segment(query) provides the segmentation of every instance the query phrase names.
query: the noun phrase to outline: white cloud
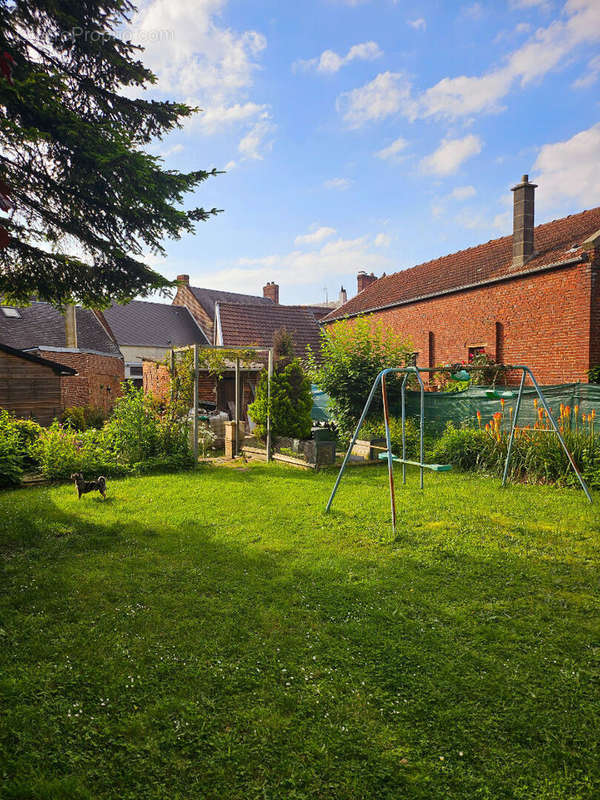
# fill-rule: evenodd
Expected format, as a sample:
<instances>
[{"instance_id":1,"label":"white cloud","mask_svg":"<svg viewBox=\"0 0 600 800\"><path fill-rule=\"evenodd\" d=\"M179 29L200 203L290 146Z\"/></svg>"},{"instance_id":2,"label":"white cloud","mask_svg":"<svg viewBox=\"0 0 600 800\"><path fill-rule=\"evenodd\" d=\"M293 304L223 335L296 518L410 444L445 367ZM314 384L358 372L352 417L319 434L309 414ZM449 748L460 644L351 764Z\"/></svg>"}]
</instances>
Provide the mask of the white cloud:
<instances>
[{"instance_id":1,"label":"white cloud","mask_svg":"<svg viewBox=\"0 0 600 800\"><path fill-rule=\"evenodd\" d=\"M284 286L294 286L318 283L322 286L323 276L331 277L345 275L361 268L378 273L391 270L393 262L385 255L372 248L370 236L363 236L353 239L340 238L326 243L317 250L295 250L288 253L276 254L255 258L242 258L230 267L222 269L211 275L211 285L218 287L235 287L236 291L256 293L256 287L262 285L268 280L274 280Z\"/></svg>"},{"instance_id":2,"label":"white cloud","mask_svg":"<svg viewBox=\"0 0 600 800\"><path fill-rule=\"evenodd\" d=\"M423 17L412 20L407 20L407 24L416 30L426 30L426 21Z\"/></svg>"},{"instance_id":3,"label":"white cloud","mask_svg":"<svg viewBox=\"0 0 600 800\"><path fill-rule=\"evenodd\" d=\"M398 161L402 159L400 153L404 151L408 145L408 141L401 137L399 137L387 147L380 150L375 153L375 157L385 160Z\"/></svg>"},{"instance_id":4,"label":"white cloud","mask_svg":"<svg viewBox=\"0 0 600 800\"><path fill-rule=\"evenodd\" d=\"M600 162L600 122L588 129L582 131L565 141L543 145L532 170L535 176L535 181L540 187L537 193L536 202L542 208L558 207L564 201L575 200L583 207L592 207L600 204L600 172L597 167Z\"/></svg>"},{"instance_id":5,"label":"white cloud","mask_svg":"<svg viewBox=\"0 0 600 800\"><path fill-rule=\"evenodd\" d=\"M376 235L374 242L376 247L388 247L391 243L392 237L385 233L381 232Z\"/></svg>"},{"instance_id":6,"label":"white cloud","mask_svg":"<svg viewBox=\"0 0 600 800\"><path fill-rule=\"evenodd\" d=\"M451 197L458 200L464 200L469 198L475 196L476 192L475 186L470 185L466 185L468 186L456 187L450 194Z\"/></svg>"},{"instance_id":7,"label":"white cloud","mask_svg":"<svg viewBox=\"0 0 600 800\"><path fill-rule=\"evenodd\" d=\"M420 165L423 172L440 176L446 176L455 173L464 161L480 152L482 148L482 140L477 136L471 134L459 139L444 139L435 151L421 160Z\"/></svg>"},{"instance_id":8,"label":"white cloud","mask_svg":"<svg viewBox=\"0 0 600 800\"><path fill-rule=\"evenodd\" d=\"M160 89L181 96L207 96L222 100L251 85L253 72L258 67L254 60L266 46L266 39L261 33L252 30L237 32L219 25L215 20L225 7L227 0L196 0L192 4L186 0L150 0L139 9L131 24L132 30L146 33L160 31L169 31L169 37L144 37L144 62L154 70L158 76Z\"/></svg>"},{"instance_id":9,"label":"white cloud","mask_svg":"<svg viewBox=\"0 0 600 800\"><path fill-rule=\"evenodd\" d=\"M369 84L341 94L337 101L337 108L351 127L358 127L372 120L379 120L399 112L411 120L433 116L454 119L479 113L501 112L503 100L516 83L523 87L536 80L540 80L552 69L560 67L568 56L583 46L600 40L600 2L596 0L567 0L561 17L539 29L520 47L509 54L502 65L479 76L444 77L433 86L414 96L410 81L404 74L387 72L378 74Z\"/></svg>"},{"instance_id":10,"label":"white cloud","mask_svg":"<svg viewBox=\"0 0 600 800\"><path fill-rule=\"evenodd\" d=\"M306 60L298 60L292 65L293 71L304 70L316 70L317 72L333 74L337 72L344 66L356 60L371 61L381 57L383 53L376 42L372 41L368 41L352 46L348 51L346 55L342 56L332 50L326 50L317 58Z\"/></svg>"},{"instance_id":11,"label":"white cloud","mask_svg":"<svg viewBox=\"0 0 600 800\"><path fill-rule=\"evenodd\" d=\"M325 181L323 185L325 188L330 189L345 190L349 188L352 183L352 179L337 177Z\"/></svg>"},{"instance_id":12,"label":"white cloud","mask_svg":"<svg viewBox=\"0 0 600 800\"><path fill-rule=\"evenodd\" d=\"M408 111L412 104L410 83L404 73L393 73L388 71L379 74L370 82L362 87L341 94L336 101L336 109L342 113L345 121L353 128L359 127L369 121L382 119L401 110L409 116Z\"/></svg>"},{"instance_id":13,"label":"white cloud","mask_svg":"<svg viewBox=\"0 0 600 800\"><path fill-rule=\"evenodd\" d=\"M224 166L225 171L230 171L234 169L237 165L236 161L235 160L231 160Z\"/></svg>"},{"instance_id":14,"label":"white cloud","mask_svg":"<svg viewBox=\"0 0 600 800\"><path fill-rule=\"evenodd\" d=\"M272 149L273 140L269 138L276 128L269 120L264 119L255 123L245 136L239 142L238 149L241 155L245 159L260 160L264 159L264 154Z\"/></svg>"},{"instance_id":15,"label":"white cloud","mask_svg":"<svg viewBox=\"0 0 600 800\"><path fill-rule=\"evenodd\" d=\"M158 83L147 91L159 90L202 110L185 123L187 129L196 129L203 133L212 134L234 124L249 129L247 136L256 135L256 126L270 116L268 106L248 100L247 95L252 86L254 73L260 68L258 59L266 47L266 37L256 30L236 31L221 24L219 17L227 5L226 0L148 0L141 4L128 29L133 41L138 41L144 45L143 61L157 74Z\"/></svg>"},{"instance_id":16,"label":"white cloud","mask_svg":"<svg viewBox=\"0 0 600 800\"><path fill-rule=\"evenodd\" d=\"M247 102L242 104L238 103L229 106L223 105L213 106L208 108L204 111L199 112L195 122L203 132L212 134L222 130L226 125L233 125L260 117L265 118L270 116L266 105L260 105L253 102Z\"/></svg>"},{"instance_id":17,"label":"white cloud","mask_svg":"<svg viewBox=\"0 0 600 800\"><path fill-rule=\"evenodd\" d=\"M586 74L585 74L573 82L573 88L587 88L595 83L600 76L600 54L589 61Z\"/></svg>"},{"instance_id":18,"label":"white cloud","mask_svg":"<svg viewBox=\"0 0 600 800\"><path fill-rule=\"evenodd\" d=\"M295 238L295 245L301 245L305 244L307 245L318 244L335 234L336 230L330 227L323 226L317 228L314 231L307 234L300 235Z\"/></svg>"}]
</instances>

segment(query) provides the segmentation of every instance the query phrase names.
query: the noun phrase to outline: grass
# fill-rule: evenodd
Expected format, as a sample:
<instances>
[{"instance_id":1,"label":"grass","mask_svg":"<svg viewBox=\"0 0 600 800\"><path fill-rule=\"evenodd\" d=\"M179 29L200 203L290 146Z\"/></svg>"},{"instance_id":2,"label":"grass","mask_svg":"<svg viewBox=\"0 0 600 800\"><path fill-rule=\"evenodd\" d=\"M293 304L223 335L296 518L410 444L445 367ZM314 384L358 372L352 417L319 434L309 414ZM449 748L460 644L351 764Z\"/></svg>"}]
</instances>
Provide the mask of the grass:
<instances>
[{"instance_id":1,"label":"grass","mask_svg":"<svg viewBox=\"0 0 600 800\"><path fill-rule=\"evenodd\" d=\"M79 503L71 486L0 493L0 554L3 571L0 610L0 796L5 800L182 799L419 798L575 800L600 796L600 741L599 517L580 492L527 485L500 490L497 481L466 474L427 475L424 494L411 472L407 489L399 486L400 534L390 542L385 470L376 468L355 469L345 478L330 516L322 513L334 476L258 464L244 470L202 467L197 472L110 481L107 502L88 494Z\"/></svg>"}]
</instances>

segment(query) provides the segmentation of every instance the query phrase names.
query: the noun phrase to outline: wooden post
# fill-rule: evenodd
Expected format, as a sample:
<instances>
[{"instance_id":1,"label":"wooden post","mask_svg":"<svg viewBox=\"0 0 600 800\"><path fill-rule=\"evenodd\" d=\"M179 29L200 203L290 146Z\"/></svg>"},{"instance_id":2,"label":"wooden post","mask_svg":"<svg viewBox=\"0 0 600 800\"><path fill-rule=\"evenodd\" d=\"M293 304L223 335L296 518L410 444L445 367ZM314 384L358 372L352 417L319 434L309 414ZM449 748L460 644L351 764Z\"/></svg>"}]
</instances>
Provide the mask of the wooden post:
<instances>
[{"instance_id":1,"label":"wooden post","mask_svg":"<svg viewBox=\"0 0 600 800\"><path fill-rule=\"evenodd\" d=\"M267 399L266 444L267 454L267 462L271 462L271 417L270 413L271 393L271 380L273 372L273 349L271 348L268 353L268 376Z\"/></svg>"},{"instance_id":2,"label":"wooden post","mask_svg":"<svg viewBox=\"0 0 600 800\"><path fill-rule=\"evenodd\" d=\"M171 404L173 404L174 398L174 393L175 371L175 352L173 348L171 348L170 355L170 396Z\"/></svg>"},{"instance_id":3,"label":"wooden post","mask_svg":"<svg viewBox=\"0 0 600 800\"><path fill-rule=\"evenodd\" d=\"M239 453L239 434L240 412L240 360L237 356L235 364L235 438L234 453L236 457Z\"/></svg>"},{"instance_id":4,"label":"wooden post","mask_svg":"<svg viewBox=\"0 0 600 800\"><path fill-rule=\"evenodd\" d=\"M193 399L194 406L193 411L193 435L194 439L193 444L194 462L198 463L198 390L199 368L198 344L194 344L194 376Z\"/></svg>"}]
</instances>

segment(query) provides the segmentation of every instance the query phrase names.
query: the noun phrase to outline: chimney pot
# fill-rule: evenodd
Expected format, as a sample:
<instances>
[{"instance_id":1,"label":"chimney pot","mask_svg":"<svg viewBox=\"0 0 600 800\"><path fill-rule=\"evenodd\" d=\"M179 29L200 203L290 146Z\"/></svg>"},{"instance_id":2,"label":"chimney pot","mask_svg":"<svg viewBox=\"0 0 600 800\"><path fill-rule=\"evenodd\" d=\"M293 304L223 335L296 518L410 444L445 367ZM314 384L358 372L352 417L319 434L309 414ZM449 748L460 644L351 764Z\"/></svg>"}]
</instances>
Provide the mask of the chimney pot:
<instances>
[{"instance_id":1,"label":"chimney pot","mask_svg":"<svg viewBox=\"0 0 600 800\"><path fill-rule=\"evenodd\" d=\"M279 304L279 285L274 282L270 281L263 288L263 297L271 300L274 304Z\"/></svg>"},{"instance_id":2,"label":"chimney pot","mask_svg":"<svg viewBox=\"0 0 600 800\"><path fill-rule=\"evenodd\" d=\"M512 264L515 269L521 267L531 259L534 254L534 197L537 186L529 182L528 175L524 174L521 182L512 188L514 195L513 218L513 255Z\"/></svg>"},{"instance_id":3,"label":"chimney pot","mask_svg":"<svg viewBox=\"0 0 600 800\"><path fill-rule=\"evenodd\" d=\"M190 278L188 274L181 274L177 276L177 281L186 285L189 285Z\"/></svg>"},{"instance_id":4,"label":"chimney pot","mask_svg":"<svg viewBox=\"0 0 600 800\"><path fill-rule=\"evenodd\" d=\"M347 301L347 293L344 287L342 285L341 287L338 300L339 306L344 305Z\"/></svg>"}]
</instances>

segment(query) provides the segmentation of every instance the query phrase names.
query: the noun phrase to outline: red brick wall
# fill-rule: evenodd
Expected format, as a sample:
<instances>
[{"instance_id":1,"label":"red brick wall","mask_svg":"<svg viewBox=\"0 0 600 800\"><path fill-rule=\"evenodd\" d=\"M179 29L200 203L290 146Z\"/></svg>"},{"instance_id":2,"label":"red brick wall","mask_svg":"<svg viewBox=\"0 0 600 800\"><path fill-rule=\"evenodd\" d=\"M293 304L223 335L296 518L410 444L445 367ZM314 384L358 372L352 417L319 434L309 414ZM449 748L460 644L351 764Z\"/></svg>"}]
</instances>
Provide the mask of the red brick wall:
<instances>
[{"instance_id":1,"label":"red brick wall","mask_svg":"<svg viewBox=\"0 0 600 800\"><path fill-rule=\"evenodd\" d=\"M186 306L208 339L209 343L213 343L213 321L201 305L196 299L188 286L184 285L180 285L177 290L176 296L173 300L173 305Z\"/></svg>"},{"instance_id":2,"label":"red brick wall","mask_svg":"<svg viewBox=\"0 0 600 800\"><path fill-rule=\"evenodd\" d=\"M144 391L153 395L165 402L169 399L170 393L170 377L168 369L165 364L160 364L153 362L143 361L143 383ZM198 386L200 402L216 402L216 379L213 377L201 372L199 376Z\"/></svg>"},{"instance_id":3,"label":"red brick wall","mask_svg":"<svg viewBox=\"0 0 600 800\"><path fill-rule=\"evenodd\" d=\"M592 269L591 312L590 359L590 367L600 366L600 249L590 253Z\"/></svg>"},{"instance_id":4,"label":"red brick wall","mask_svg":"<svg viewBox=\"0 0 600 800\"><path fill-rule=\"evenodd\" d=\"M61 378L61 402L63 407L90 405L103 411L107 414L111 411L116 399L121 393L121 383L124 379L124 362L122 358L109 356L104 356L81 352L54 352L40 351L40 355L44 356L53 361L75 368L78 372L77 376L65 376Z\"/></svg>"},{"instance_id":5,"label":"red brick wall","mask_svg":"<svg viewBox=\"0 0 600 800\"><path fill-rule=\"evenodd\" d=\"M430 299L374 313L369 317L383 321L397 332L411 336L420 366L429 366L429 345L434 342L436 364L468 360L468 347L484 345L487 353L496 358L498 322L502 326L503 363L524 364L529 366L540 383L549 384L587 380L591 348L600 356L600 327L599 310L600 292L598 271L599 264L586 263L548 271L487 286ZM591 314L591 302L596 312Z\"/></svg>"}]
</instances>

